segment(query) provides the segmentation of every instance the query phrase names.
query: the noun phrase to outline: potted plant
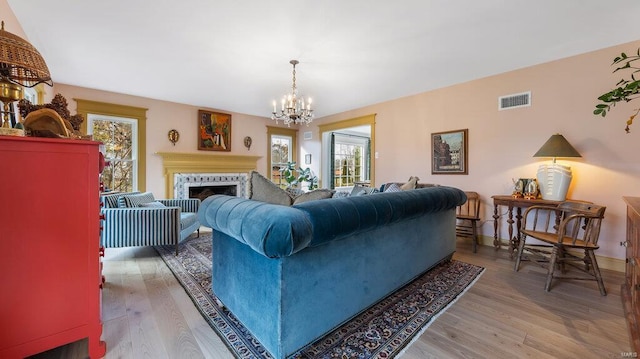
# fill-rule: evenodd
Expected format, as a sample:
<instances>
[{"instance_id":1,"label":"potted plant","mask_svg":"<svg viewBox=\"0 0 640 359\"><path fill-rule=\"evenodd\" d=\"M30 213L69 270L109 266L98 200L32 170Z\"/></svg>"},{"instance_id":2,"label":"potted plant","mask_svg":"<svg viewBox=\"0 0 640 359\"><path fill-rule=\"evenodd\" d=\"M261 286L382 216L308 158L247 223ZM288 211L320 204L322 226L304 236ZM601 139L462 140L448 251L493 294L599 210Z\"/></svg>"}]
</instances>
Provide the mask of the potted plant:
<instances>
[{"instance_id":1,"label":"potted plant","mask_svg":"<svg viewBox=\"0 0 640 359\"><path fill-rule=\"evenodd\" d=\"M634 74L640 71L640 67L638 67L636 61L640 60L640 47L634 56L629 56L624 52L614 59L612 64L617 66L613 73L624 70L631 70L630 78L621 80L615 85L618 87L598 97L601 103L597 104L595 110L593 111L594 115L600 115L605 117L608 111L617 103L623 101L628 102L638 97L640 93L640 80L636 79ZM625 132L630 133L629 126L633 123L633 119L640 113L640 108L635 110L626 122Z\"/></svg>"},{"instance_id":2,"label":"potted plant","mask_svg":"<svg viewBox=\"0 0 640 359\"><path fill-rule=\"evenodd\" d=\"M282 178L287 182L287 187L296 187L297 185L305 182L308 183L308 189L312 190L317 188L318 179L316 175L314 175L310 168L304 168L300 167L296 170L296 161L290 161L283 167L279 170L282 174ZM298 172L296 175L296 171Z\"/></svg>"}]
</instances>

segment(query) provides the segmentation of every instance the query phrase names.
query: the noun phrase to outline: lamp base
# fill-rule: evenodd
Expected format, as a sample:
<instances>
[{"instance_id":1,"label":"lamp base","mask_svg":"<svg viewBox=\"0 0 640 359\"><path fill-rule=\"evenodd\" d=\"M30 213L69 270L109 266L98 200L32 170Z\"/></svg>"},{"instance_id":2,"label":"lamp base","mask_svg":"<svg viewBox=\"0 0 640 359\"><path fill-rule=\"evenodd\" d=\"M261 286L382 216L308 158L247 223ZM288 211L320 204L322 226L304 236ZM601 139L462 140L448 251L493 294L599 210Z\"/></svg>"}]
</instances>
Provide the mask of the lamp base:
<instances>
[{"instance_id":1,"label":"lamp base","mask_svg":"<svg viewBox=\"0 0 640 359\"><path fill-rule=\"evenodd\" d=\"M571 171L570 167L554 163L550 165L541 165L538 170L537 177L541 195L544 200L564 201L565 200L572 177Z\"/></svg>"},{"instance_id":2,"label":"lamp base","mask_svg":"<svg viewBox=\"0 0 640 359\"><path fill-rule=\"evenodd\" d=\"M23 129L12 128L4 127L0 127L0 136L25 136L25 133Z\"/></svg>"}]
</instances>

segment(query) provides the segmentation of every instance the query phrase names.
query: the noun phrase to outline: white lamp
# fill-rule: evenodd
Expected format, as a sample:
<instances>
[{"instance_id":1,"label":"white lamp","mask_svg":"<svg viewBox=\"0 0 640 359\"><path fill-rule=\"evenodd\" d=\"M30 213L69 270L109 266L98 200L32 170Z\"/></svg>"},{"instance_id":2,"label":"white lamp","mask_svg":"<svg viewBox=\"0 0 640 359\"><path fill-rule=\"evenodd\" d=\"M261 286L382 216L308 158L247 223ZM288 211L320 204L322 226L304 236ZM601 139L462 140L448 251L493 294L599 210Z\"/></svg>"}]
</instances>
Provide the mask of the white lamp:
<instances>
[{"instance_id":1,"label":"white lamp","mask_svg":"<svg viewBox=\"0 0 640 359\"><path fill-rule=\"evenodd\" d=\"M547 140L539 150L535 153L533 157L553 157L553 163L549 165L542 164L539 168L537 174L537 178L542 198L546 200L564 201L572 178L571 169L569 166L561 165L556 163L556 157L581 157L577 150L560 134L554 134Z\"/></svg>"}]
</instances>

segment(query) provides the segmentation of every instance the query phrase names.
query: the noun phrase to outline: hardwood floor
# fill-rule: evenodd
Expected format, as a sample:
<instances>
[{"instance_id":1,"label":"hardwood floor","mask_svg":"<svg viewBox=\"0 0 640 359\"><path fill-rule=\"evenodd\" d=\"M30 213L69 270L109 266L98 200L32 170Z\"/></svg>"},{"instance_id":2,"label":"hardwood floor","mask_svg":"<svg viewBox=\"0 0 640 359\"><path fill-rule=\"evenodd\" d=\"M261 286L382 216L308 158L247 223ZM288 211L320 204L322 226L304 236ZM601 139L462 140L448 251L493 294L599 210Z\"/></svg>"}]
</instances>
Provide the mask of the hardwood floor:
<instances>
[{"instance_id":1,"label":"hardwood floor","mask_svg":"<svg viewBox=\"0 0 640 359\"><path fill-rule=\"evenodd\" d=\"M480 279L452 306L438 317L424 333L402 355L402 359L448 358L624 358L631 349L620 297L620 287L624 277L623 273L605 270L603 274L608 296L601 297L594 281L555 281L550 293L544 292L545 270L534 264L524 261L519 272L513 272L513 264L505 250L496 251L491 247L479 246L478 253L472 254L470 240L459 239L455 259L482 266L486 269ZM205 321L170 271L152 248L128 248L124 249L107 249L104 265L104 273L107 279L103 293L103 306L104 338L107 343L107 359L116 358L233 358L223 343ZM87 355L86 340L36 356L40 359L55 358L83 358Z\"/></svg>"}]
</instances>

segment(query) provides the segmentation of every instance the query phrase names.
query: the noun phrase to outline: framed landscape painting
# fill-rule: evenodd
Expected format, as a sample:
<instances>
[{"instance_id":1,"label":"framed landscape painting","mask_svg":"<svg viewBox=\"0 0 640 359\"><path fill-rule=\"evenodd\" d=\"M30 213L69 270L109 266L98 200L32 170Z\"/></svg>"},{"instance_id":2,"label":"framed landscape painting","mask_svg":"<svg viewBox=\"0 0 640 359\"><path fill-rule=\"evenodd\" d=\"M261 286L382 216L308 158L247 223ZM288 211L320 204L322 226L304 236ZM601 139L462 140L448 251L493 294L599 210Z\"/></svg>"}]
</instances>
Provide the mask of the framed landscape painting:
<instances>
[{"instance_id":1,"label":"framed landscape painting","mask_svg":"<svg viewBox=\"0 0 640 359\"><path fill-rule=\"evenodd\" d=\"M229 114L215 112L202 110L198 110L198 150L217 151L231 151L231 115Z\"/></svg>"},{"instance_id":2,"label":"framed landscape painting","mask_svg":"<svg viewBox=\"0 0 640 359\"><path fill-rule=\"evenodd\" d=\"M432 162L432 174L468 174L468 129L461 129L452 131L432 133L431 136Z\"/></svg>"}]
</instances>

